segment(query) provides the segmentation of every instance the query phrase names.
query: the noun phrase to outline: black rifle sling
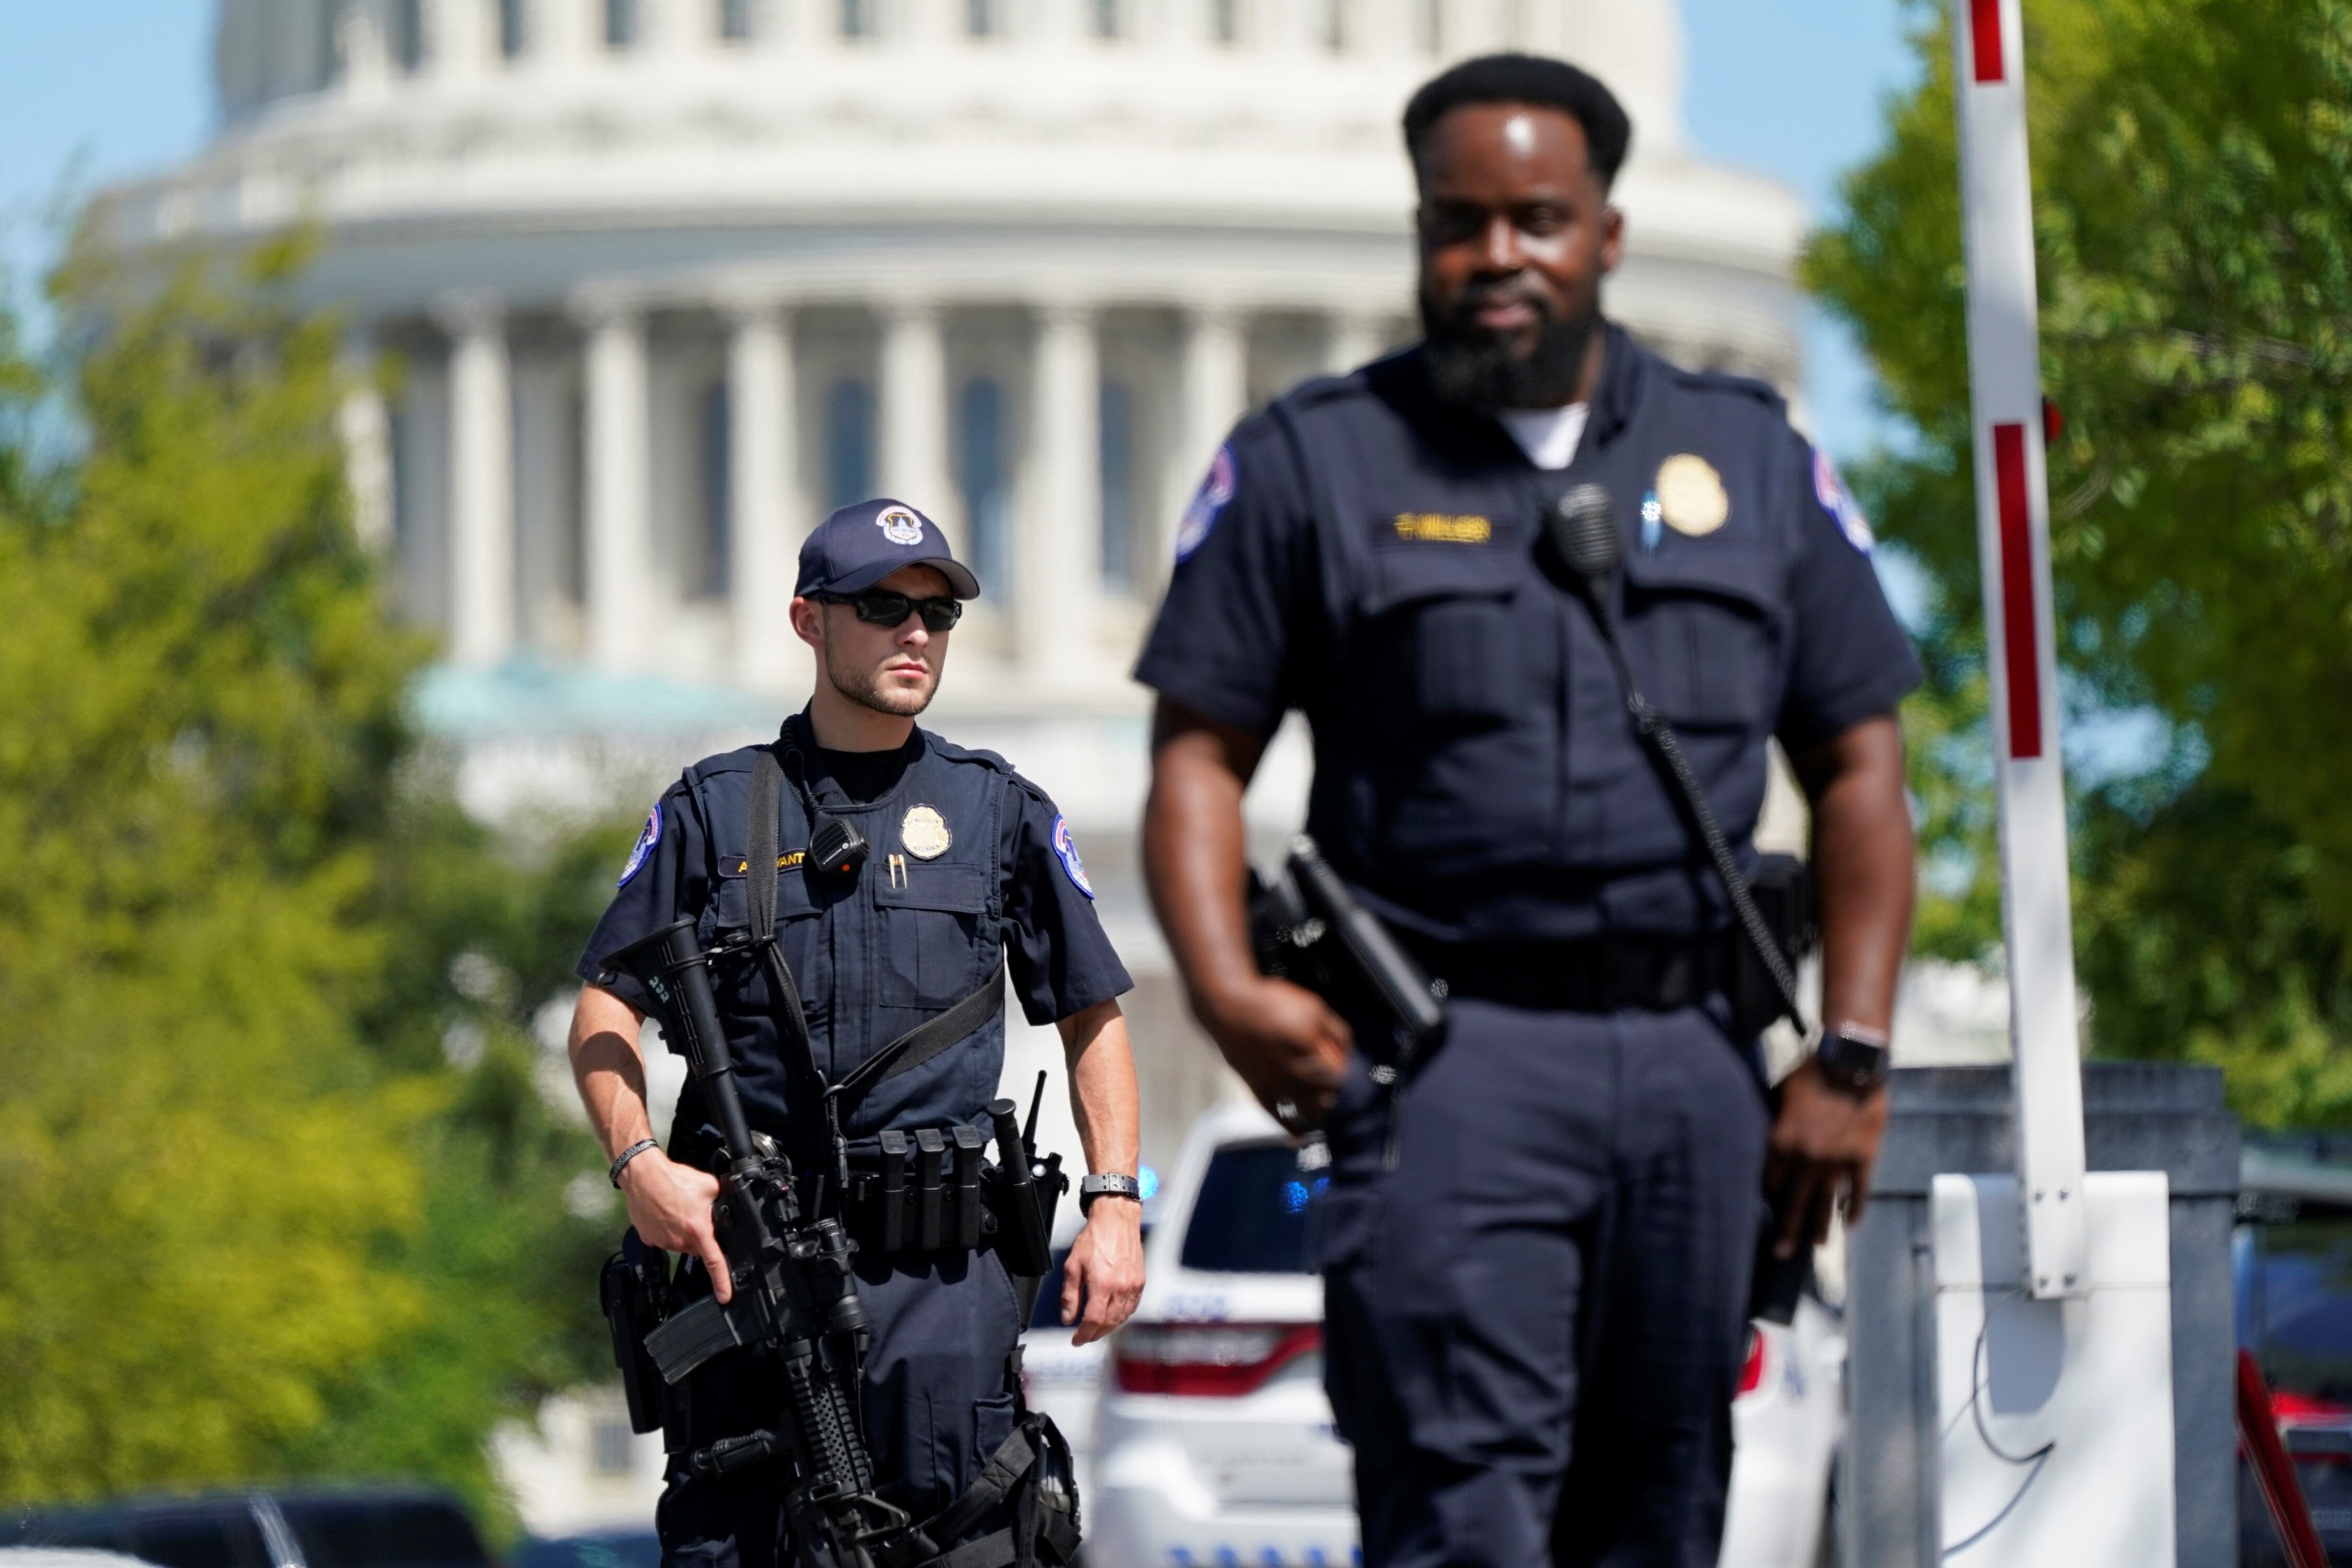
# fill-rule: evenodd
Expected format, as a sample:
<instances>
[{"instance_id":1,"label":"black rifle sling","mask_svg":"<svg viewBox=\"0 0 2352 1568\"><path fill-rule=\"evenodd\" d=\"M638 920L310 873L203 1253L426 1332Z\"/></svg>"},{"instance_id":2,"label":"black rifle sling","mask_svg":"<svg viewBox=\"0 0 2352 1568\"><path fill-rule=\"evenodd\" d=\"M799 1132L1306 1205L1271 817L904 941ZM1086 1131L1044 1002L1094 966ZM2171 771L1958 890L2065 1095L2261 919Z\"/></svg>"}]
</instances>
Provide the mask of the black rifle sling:
<instances>
[{"instance_id":1,"label":"black rifle sling","mask_svg":"<svg viewBox=\"0 0 2352 1568\"><path fill-rule=\"evenodd\" d=\"M854 1105L866 1089L919 1067L988 1023L1003 1008L1003 970L1001 959L982 986L945 1010L892 1040L844 1078L835 1091L845 1103Z\"/></svg>"},{"instance_id":2,"label":"black rifle sling","mask_svg":"<svg viewBox=\"0 0 2352 1568\"><path fill-rule=\"evenodd\" d=\"M1697 833L1723 886L1739 928L1773 984L1781 1012L1804 1040L1812 1033L1798 995L1796 976L1758 908L1708 802L1705 790L1683 751L1672 724L1647 700L1636 684L1621 643L1615 612L1596 607L1595 617L1628 710L1640 735L1665 770L1673 793Z\"/></svg>"},{"instance_id":3,"label":"black rifle sling","mask_svg":"<svg viewBox=\"0 0 2352 1568\"><path fill-rule=\"evenodd\" d=\"M779 822L783 779L782 764L774 745L759 748L751 782L747 829L746 885L753 949L775 995L779 1026L802 1068L822 1093L824 1080L815 1065L804 1009L795 983L774 936L778 889Z\"/></svg>"},{"instance_id":4,"label":"black rifle sling","mask_svg":"<svg viewBox=\"0 0 2352 1568\"><path fill-rule=\"evenodd\" d=\"M774 937L777 892L778 824L784 777L776 745L759 750L752 776L747 830L747 882L751 934L761 963L779 998L780 1021L793 1039L811 1076L819 1081L802 1001ZM892 1040L843 1079L833 1092L852 1107L868 1087L921 1066L992 1020L1003 1005L1003 976L1001 958L987 982L958 1003ZM752 869L763 866L771 868L762 876Z\"/></svg>"}]
</instances>

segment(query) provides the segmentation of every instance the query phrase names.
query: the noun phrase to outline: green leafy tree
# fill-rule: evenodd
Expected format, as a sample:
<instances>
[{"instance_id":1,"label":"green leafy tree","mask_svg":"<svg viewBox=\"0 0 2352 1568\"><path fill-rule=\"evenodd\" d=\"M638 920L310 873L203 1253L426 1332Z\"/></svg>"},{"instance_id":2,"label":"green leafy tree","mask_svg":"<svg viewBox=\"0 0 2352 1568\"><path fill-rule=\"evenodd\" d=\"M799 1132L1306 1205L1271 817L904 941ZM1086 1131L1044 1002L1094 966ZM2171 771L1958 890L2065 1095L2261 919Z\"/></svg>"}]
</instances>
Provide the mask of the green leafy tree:
<instances>
[{"instance_id":1,"label":"green leafy tree","mask_svg":"<svg viewBox=\"0 0 2352 1568\"><path fill-rule=\"evenodd\" d=\"M2101 1051L2224 1062L2242 1108L2265 1121L2340 1120L2352 1113L2352 1074L2334 1060L2352 1032L2352 732L2339 722L2352 689L2352 19L2344 0L2039 0L2025 12L2045 384L2066 423L2050 460L2057 625L2070 703L2082 710L2147 707L2170 724L2170 751L2147 775L2104 782L2076 800L2078 944ZM1914 442L1857 476L1886 531L1926 566L1937 587L1914 781L1927 806L1931 862L1947 869L1921 927L1937 952L1980 951L1999 936L1984 784L1982 649L1970 462L1957 158L1948 40L1941 8L1919 14L1920 86L1889 104L1885 148L1844 182L1843 213L1810 247L1806 279L1858 332Z\"/></svg>"},{"instance_id":2,"label":"green leafy tree","mask_svg":"<svg viewBox=\"0 0 2352 1568\"><path fill-rule=\"evenodd\" d=\"M61 351L37 363L0 316L0 1362L12 1408L0 1427L0 1499L31 1500L299 1475L427 1475L496 1510L483 1448L491 1427L597 1368L593 1263L611 1225L597 1205L564 1203L593 1150L547 1111L529 1018L567 985L564 972L625 828L512 846L457 812L404 717L404 691L426 648L387 618L374 565L352 535L333 416L341 390L333 326L287 305L299 246L272 247L226 287L193 268L165 279L127 277L85 248L56 279ZM58 409L75 416L79 439L59 457Z\"/></svg>"},{"instance_id":3,"label":"green leafy tree","mask_svg":"<svg viewBox=\"0 0 2352 1568\"><path fill-rule=\"evenodd\" d=\"M624 1221L586 1131L549 1115L546 1098L571 1094L559 1065L533 1038L531 1022L544 1008L569 1001L579 945L603 909L636 824L634 818L577 828L554 823L517 845L458 813L444 791L418 792L402 803L389 836L384 916L394 938L380 988L362 1024L384 1061L400 1071L442 1077L453 1089L416 1146L426 1165L425 1222L398 1249L402 1277L423 1293L425 1310L331 1390L328 1420L282 1449L280 1467L301 1475L429 1475L456 1484L505 1526L504 1500L495 1496L483 1440L500 1422L529 1418L546 1394L610 1373L609 1350L594 1300L594 1275Z\"/></svg>"}]
</instances>

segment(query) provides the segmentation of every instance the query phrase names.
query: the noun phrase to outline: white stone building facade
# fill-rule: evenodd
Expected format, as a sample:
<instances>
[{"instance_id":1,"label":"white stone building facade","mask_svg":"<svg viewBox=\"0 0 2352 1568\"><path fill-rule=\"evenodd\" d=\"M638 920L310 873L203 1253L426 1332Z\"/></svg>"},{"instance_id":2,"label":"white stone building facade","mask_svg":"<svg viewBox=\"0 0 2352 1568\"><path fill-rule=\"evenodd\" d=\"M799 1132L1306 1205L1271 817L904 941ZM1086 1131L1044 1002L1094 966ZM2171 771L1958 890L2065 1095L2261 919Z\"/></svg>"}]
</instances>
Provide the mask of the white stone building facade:
<instances>
[{"instance_id":1,"label":"white stone building facade","mask_svg":"<svg viewBox=\"0 0 2352 1568\"><path fill-rule=\"evenodd\" d=\"M355 347L393 353L400 372L390 395L351 410L364 520L389 539L409 613L443 631L456 668L491 670L513 658L785 693L805 676L778 613L800 534L835 503L884 490L938 516L988 583L959 655L1018 707L1116 692L1161 574L1170 525L1218 437L1248 405L1307 374L1353 364L1412 333L1410 189L1395 121L1409 89L1449 57L1509 45L1584 59L1625 96L1638 130L1620 198L1632 216L1630 260L1608 296L1612 310L1676 357L1796 382L1799 342L1788 271L1801 217L1789 192L1687 157L1676 127L1680 37L1667 0L224 0L216 51L223 132L192 164L110 198L126 238L226 237L312 217L329 240L311 285L352 320Z\"/></svg>"}]
</instances>

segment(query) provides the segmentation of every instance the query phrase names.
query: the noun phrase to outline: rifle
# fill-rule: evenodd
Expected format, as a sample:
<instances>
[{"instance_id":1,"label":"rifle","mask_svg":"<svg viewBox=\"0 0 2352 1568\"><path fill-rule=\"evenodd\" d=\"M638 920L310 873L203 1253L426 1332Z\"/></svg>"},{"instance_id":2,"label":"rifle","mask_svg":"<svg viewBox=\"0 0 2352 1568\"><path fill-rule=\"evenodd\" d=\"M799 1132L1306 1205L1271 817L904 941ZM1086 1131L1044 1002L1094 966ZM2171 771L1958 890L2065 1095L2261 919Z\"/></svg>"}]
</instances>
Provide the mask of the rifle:
<instances>
[{"instance_id":1,"label":"rifle","mask_svg":"<svg viewBox=\"0 0 2352 1568\"><path fill-rule=\"evenodd\" d=\"M721 1440L684 1456L695 1474L716 1478L781 1457L790 1458L795 1478L784 1497L784 1510L810 1568L867 1568L897 1557L912 1523L908 1514L875 1495L872 1460L861 1429L859 1384L871 1327L849 1267L854 1246L837 1220L802 1212L791 1163L773 1141L748 1128L709 976L711 954L700 949L693 920L682 920L612 955L608 967L635 977L650 995L671 1047L681 1053L716 1115L724 1145L714 1161L721 1186L712 1212L718 1241L728 1264L733 1297L724 1305L709 1295L668 1316L643 1339L643 1350L666 1384L674 1385L714 1356L736 1347L757 1347L775 1359L786 1390L786 1419L778 1426Z\"/></svg>"}]
</instances>

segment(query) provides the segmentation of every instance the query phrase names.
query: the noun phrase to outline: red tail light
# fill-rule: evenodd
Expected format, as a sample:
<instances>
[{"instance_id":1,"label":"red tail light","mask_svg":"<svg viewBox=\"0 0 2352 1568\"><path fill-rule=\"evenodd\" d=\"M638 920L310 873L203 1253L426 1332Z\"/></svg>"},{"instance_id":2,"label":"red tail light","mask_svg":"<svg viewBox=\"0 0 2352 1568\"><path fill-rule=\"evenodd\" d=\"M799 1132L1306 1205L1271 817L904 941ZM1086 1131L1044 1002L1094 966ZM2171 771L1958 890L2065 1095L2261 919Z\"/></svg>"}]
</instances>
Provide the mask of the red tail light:
<instances>
[{"instance_id":1,"label":"red tail light","mask_svg":"<svg viewBox=\"0 0 2352 1568\"><path fill-rule=\"evenodd\" d=\"M1751 1325L1748 1331L1748 1346L1738 1385L1737 1396L1743 1397L1758 1390L1764 1381L1767 1359L1766 1338L1760 1331Z\"/></svg>"},{"instance_id":2,"label":"red tail light","mask_svg":"<svg viewBox=\"0 0 2352 1568\"><path fill-rule=\"evenodd\" d=\"M1168 1323L1128 1325L1117 1337L1115 1353L1116 1382L1122 1392L1233 1398L1256 1392L1293 1360L1320 1351L1323 1337L1318 1324Z\"/></svg>"},{"instance_id":3,"label":"red tail light","mask_svg":"<svg viewBox=\"0 0 2352 1568\"><path fill-rule=\"evenodd\" d=\"M2352 1408L2339 1403L2286 1390L2273 1390L2271 1398L2273 1416L2282 1427L2306 1425L2337 1425L2352 1417Z\"/></svg>"}]
</instances>

